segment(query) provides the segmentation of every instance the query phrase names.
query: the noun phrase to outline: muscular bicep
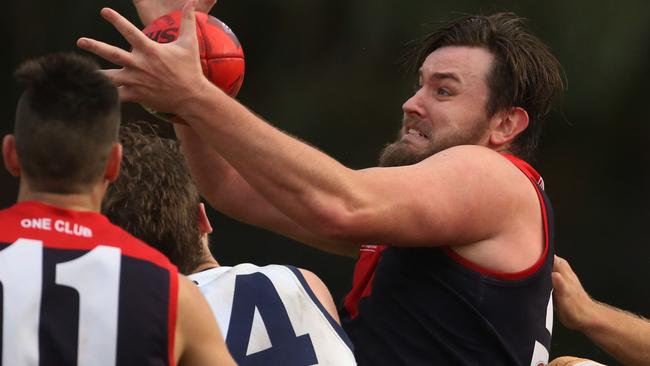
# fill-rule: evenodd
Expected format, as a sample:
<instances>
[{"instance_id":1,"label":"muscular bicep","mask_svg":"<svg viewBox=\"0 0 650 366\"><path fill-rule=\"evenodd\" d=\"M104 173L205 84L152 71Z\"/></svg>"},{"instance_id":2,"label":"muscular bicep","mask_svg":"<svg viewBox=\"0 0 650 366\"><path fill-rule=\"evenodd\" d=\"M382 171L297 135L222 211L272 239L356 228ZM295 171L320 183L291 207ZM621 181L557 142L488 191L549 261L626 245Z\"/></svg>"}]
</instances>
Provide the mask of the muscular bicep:
<instances>
[{"instance_id":1,"label":"muscular bicep","mask_svg":"<svg viewBox=\"0 0 650 366\"><path fill-rule=\"evenodd\" d=\"M498 154L485 148L474 146L462 146L447 150L433 156L418 164L403 167L370 169L360 172L356 182L362 194L357 196L356 207L349 212L349 224L344 230L364 242L387 243L392 245L413 246L462 245L489 239L500 234L511 220L517 220L516 212L527 204L533 192L529 181L515 166Z\"/></svg>"}]
</instances>

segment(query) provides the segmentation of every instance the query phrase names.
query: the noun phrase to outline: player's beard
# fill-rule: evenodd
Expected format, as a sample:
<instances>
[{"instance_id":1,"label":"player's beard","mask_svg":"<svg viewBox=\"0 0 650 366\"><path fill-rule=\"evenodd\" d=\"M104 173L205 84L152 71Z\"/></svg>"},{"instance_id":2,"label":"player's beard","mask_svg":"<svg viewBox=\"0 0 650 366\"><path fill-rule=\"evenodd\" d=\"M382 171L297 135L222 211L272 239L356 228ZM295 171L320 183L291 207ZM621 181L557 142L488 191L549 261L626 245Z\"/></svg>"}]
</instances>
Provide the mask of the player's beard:
<instances>
[{"instance_id":1,"label":"player's beard","mask_svg":"<svg viewBox=\"0 0 650 366\"><path fill-rule=\"evenodd\" d=\"M385 167L402 166L415 164L437 153L452 147L462 145L470 145L477 144L483 135L488 124L487 120L475 122L469 130L455 133L436 140L435 132L431 129L427 130L429 142L428 147L416 146L409 142L402 140L404 133L404 128L400 128L397 139L395 142L386 145L380 153L379 162L379 167Z\"/></svg>"}]
</instances>

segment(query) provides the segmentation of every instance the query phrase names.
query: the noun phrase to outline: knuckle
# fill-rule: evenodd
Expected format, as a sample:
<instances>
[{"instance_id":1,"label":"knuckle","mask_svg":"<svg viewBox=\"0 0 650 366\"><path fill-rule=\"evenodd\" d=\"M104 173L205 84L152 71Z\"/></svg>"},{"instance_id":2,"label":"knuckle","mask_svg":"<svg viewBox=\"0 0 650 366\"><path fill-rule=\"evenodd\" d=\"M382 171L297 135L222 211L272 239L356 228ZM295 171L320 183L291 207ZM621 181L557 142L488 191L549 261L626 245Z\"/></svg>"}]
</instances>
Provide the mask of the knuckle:
<instances>
[{"instance_id":1,"label":"knuckle","mask_svg":"<svg viewBox=\"0 0 650 366\"><path fill-rule=\"evenodd\" d=\"M126 61L122 55L118 50L112 50L109 56L110 58L110 60L119 65L124 65L125 61Z\"/></svg>"}]
</instances>

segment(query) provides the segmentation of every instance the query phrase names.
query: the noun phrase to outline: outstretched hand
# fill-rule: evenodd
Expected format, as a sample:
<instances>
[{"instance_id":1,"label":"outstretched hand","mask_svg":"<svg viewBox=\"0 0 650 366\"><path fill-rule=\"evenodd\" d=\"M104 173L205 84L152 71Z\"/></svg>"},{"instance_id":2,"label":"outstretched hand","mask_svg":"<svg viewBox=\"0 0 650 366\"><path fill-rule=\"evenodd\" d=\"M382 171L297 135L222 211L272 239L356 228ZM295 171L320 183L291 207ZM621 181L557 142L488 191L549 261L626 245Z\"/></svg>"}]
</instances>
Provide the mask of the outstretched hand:
<instances>
[{"instance_id":1,"label":"outstretched hand","mask_svg":"<svg viewBox=\"0 0 650 366\"><path fill-rule=\"evenodd\" d=\"M154 20L162 16L175 10L181 9L186 0L133 0L133 3L138 13L140 19L144 25L147 25ZM218 0L198 0L196 7L196 11L208 13L213 8L217 1Z\"/></svg>"},{"instance_id":2,"label":"outstretched hand","mask_svg":"<svg viewBox=\"0 0 650 366\"><path fill-rule=\"evenodd\" d=\"M584 289L579 280L567 261L561 257L555 256L552 278L554 289L553 295L555 303L555 311L562 324L571 329L579 330L588 322L590 314L588 310L594 304L594 300L590 297Z\"/></svg>"},{"instance_id":3,"label":"outstretched hand","mask_svg":"<svg viewBox=\"0 0 650 366\"><path fill-rule=\"evenodd\" d=\"M132 47L130 52L100 41L88 38L80 38L77 42L78 47L88 51L112 63L122 66L122 69L103 70L118 88L121 100L141 103L161 112L174 112L186 101L192 98L193 93L199 93L209 82L204 76L200 64L196 31L195 7L198 0L189 0L183 7L179 37L175 42L160 44L147 38L140 30L117 12L109 8L102 9L100 14L119 31Z\"/></svg>"}]
</instances>

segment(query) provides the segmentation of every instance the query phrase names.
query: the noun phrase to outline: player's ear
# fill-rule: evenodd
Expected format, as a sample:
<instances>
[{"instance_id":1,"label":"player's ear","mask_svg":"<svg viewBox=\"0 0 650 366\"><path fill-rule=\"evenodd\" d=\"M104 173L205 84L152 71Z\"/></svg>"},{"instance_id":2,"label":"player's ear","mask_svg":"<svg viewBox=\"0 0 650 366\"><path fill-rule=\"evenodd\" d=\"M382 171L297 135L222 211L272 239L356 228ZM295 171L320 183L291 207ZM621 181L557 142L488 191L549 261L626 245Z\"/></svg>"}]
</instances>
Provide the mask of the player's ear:
<instances>
[{"instance_id":1,"label":"player's ear","mask_svg":"<svg viewBox=\"0 0 650 366\"><path fill-rule=\"evenodd\" d=\"M529 121L529 116L525 109L518 107L514 107L496 114L493 127L490 136L490 144L496 146L502 146L513 141L516 137L528 127Z\"/></svg>"},{"instance_id":2,"label":"player's ear","mask_svg":"<svg viewBox=\"0 0 650 366\"><path fill-rule=\"evenodd\" d=\"M15 177L19 177L20 175L21 169L16 150L15 137L11 134L6 134L3 140L2 147L3 160L5 167L10 174Z\"/></svg>"},{"instance_id":3,"label":"player's ear","mask_svg":"<svg viewBox=\"0 0 650 366\"><path fill-rule=\"evenodd\" d=\"M119 177L120 169L122 158L122 145L116 141L112 146L109 153L106 166L106 169L104 173L104 179L109 182L113 182Z\"/></svg>"},{"instance_id":4,"label":"player's ear","mask_svg":"<svg viewBox=\"0 0 650 366\"><path fill-rule=\"evenodd\" d=\"M212 233L213 229L209 220L206 213L204 204L203 203L199 203L198 208L198 223L200 234L201 236Z\"/></svg>"}]
</instances>

